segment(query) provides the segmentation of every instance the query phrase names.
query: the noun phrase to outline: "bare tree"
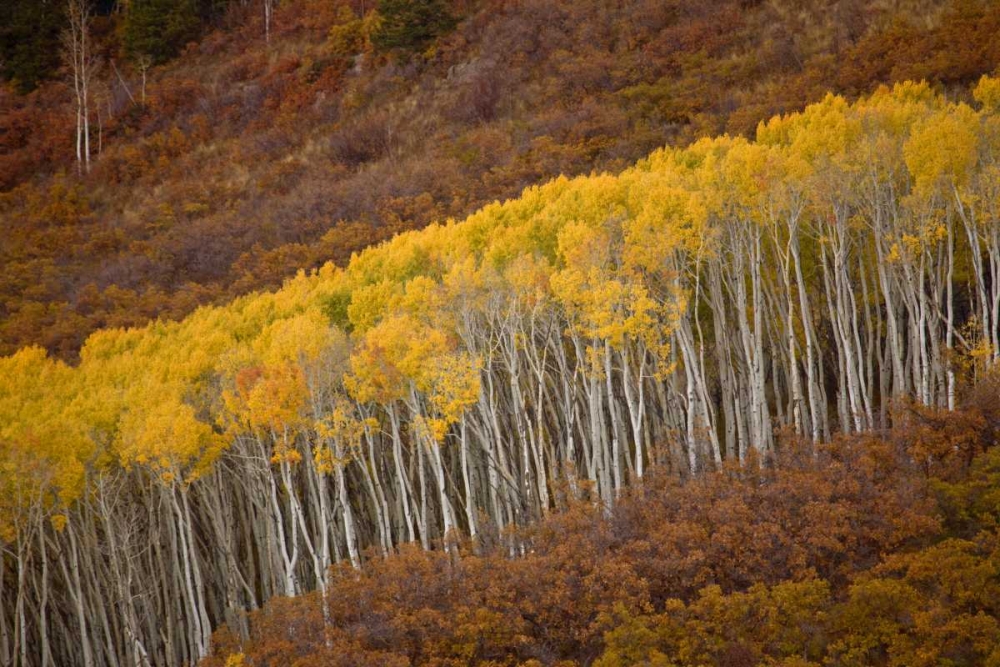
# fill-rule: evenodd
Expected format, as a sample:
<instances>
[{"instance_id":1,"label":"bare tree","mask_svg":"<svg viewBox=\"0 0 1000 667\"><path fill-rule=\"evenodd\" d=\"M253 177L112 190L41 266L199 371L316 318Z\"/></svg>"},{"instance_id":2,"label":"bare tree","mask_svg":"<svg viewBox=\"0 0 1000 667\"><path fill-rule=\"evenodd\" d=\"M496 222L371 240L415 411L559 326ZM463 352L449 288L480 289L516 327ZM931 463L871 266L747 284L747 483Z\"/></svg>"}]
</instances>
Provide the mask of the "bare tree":
<instances>
[{"instance_id":1,"label":"bare tree","mask_svg":"<svg viewBox=\"0 0 1000 667\"><path fill-rule=\"evenodd\" d=\"M90 172L90 100L91 84L98 68L98 60L92 51L90 37L91 9L89 0L67 0L68 27L62 34L63 56L72 75L76 104L76 148L78 173Z\"/></svg>"},{"instance_id":2,"label":"bare tree","mask_svg":"<svg viewBox=\"0 0 1000 667\"><path fill-rule=\"evenodd\" d=\"M152 57L147 54L141 54L136 60L135 65L139 72L141 77L141 102L144 106L146 103L146 95L147 73L153 63Z\"/></svg>"},{"instance_id":3,"label":"bare tree","mask_svg":"<svg viewBox=\"0 0 1000 667\"><path fill-rule=\"evenodd\" d=\"M270 38L270 29L275 3L276 5L276 0L263 0L265 23L265 39L269 44Z\"/></svg>"}]
</instances>

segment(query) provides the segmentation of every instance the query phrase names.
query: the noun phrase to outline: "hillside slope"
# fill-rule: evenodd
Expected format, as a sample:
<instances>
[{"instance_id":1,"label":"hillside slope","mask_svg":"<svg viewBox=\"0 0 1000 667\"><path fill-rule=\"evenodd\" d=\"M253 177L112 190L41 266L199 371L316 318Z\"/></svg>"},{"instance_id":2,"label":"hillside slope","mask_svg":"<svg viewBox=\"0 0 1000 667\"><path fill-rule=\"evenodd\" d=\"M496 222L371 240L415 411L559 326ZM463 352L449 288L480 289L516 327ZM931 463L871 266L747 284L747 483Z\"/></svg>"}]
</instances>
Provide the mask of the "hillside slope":
<instances>
[{"instance_id":1,"label":"hillside slope","mask_svg":"<svg viewBox=\"0 0 1000 667\"><path fill-rule=\"evenodd\" d=\"M956 91L1000 65L1000 7L986 0L920 1L840 0L824 3L772 0L573 2L567 0L487 1L451 4L461 23L422 55L403 61L373 51L359 13L364 3L290 0L277 8L268 44L257 11L240 15L190 46L178 59L150 70L143 101L139 76L116 49L114 15L98 21L105 61L96 98L101 127L93 172L81 179L73 175L73 112L65 84L54 81L25 97L5 88L0 98L0 354L34 343L73 361L87 334L99 327L141 324L154 317L179 318L197 306L279 283L297 269L347 261L351 253L398 231L468 214L483 204L512 197L529 185L551 177L620 169L663 144L683 145L696 137L723 132L752 136L758 121L820 99L828 89L852 97L894 80L924 79Z\"/></svg>"},{"instance_id":2,"label":"hillside slope","mask_svg":"<svg viewBox=\"0 0 1000 667\"><path fill-rule=\"evenodd\" d=\"M512 557L530 555L523 531L570 507L588 505L628 522L626 495L654 478L724 480L712 473L731 468L737 476L802 456L811 489L787 517L842 533L833 538L802 529L799 547L765 584L806 578L810 570L840 586L846 571L870 567L882 551L934 533L910 532L927 518L911 488L943 459L964 467L996 440L995 388L990 394L1000 360L1000 79L983 77L961 103L938 94L926 83L905 82L850 103L837 95L759 126L756 140L722 136L655 153L620 173L556 179L457 221L408 232L358 254L345 266L300 273L275 292L253 293L173 322L95 332L72 367L34 346L0 359L0 593L15 599L0 606L0 648L22 654L21 664L101 665L193 663L211 654L214 629L224 624L242 641L252 631L246 614L276 598L317 591L339 623L347 600L332 600L342 572L403 552L484 548ZM824 486L829 442L910 426L917 430L908 452L878 447L848 463L836 489ZM971 597L955 632L984 638L964 665L988 656L996 631L980 597ZM696 561L711 513L686 526L678 548ZM988 533L981 543L959 545L955 558L992 555ZM868 664L867 642L883 639L864 634L843 664ZM647 637L652 648L672 643L670 618L635 623L667 623L662 636ZM772 497L753 482L742 491L759 499L784 497L780 475ZM588 626L580 661L594 659L596 626ZM732 525L752 525L763 500L744 508ZM765 525L760 546L791 541ZM718 567L737 578L743 550ZM552 647L536 659L552 665L564 653ZM612 571L606 584L643 582ZM951 414L971 402L980 406L967 417ZM657 542L640 528L628 541ZM736 591L754 582L744 577L728 583Z\"/></svg>"}]
</instances>

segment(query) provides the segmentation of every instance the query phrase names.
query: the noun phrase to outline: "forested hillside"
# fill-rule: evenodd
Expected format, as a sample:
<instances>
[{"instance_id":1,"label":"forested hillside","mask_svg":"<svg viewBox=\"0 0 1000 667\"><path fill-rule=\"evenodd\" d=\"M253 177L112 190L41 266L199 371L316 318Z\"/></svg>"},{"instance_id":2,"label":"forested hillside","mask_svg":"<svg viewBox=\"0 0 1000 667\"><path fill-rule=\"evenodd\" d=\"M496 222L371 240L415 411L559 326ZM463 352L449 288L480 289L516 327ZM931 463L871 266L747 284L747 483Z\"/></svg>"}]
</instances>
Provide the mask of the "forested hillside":
<instances>
[{"instance_id":1,"label":"forested hillside","mask_svg":"<svg viewBox=\"0 0 1000 667\"><path fill-rule=\"evenodd\" d=\"M645 656L662 664L752 664L768 656L801 666L830 655L835 664L993 664L996 660L996 454L996 408L995 367L1000 351L1000 79L984 77L959 101L909 81L851 102L837 95L758 125L754 140L726 135L656 152L621 173L557 179L465 218L404 233L337 266L300 273L277 291L254 293L171 322L95 332L72 367L35 346L0 359L0 656L19 665L192 664L212 654L214 628L229 628L216 642L239 664L310 664L321 653L328 664L515 664L520 661L628 664ZM766 631L741 618L777 605ZM268 601L311 591L316 595L256 614ZM517 591L536 591L520 610L507 609Z\"/></svg>"},{"instance_id":2,"label":"forested hillside","mask_svg":"<svg viewBox=\"0 0 1000 667\"><path fill-rule=\"evenodd\" d=\"M841 0L819 3L796 0L645 0L582 2L568 0L375 2L360 0L144 0L86 3L94 15L76 34L89 36L86 58L73 59L63 34L71 23L63 2L8 0L0 5L0 74L9 81L0 98L0 355L34 343L73 362L87 334L98 328L139 325L159 316L174 318L261 287L275 287L298 269L346 262L352 252L402 230L467 215L486 203L516 196L524 187L558 176L620 170L656 148L724 132L751 137L758 121L818 101L828 90L853 98L883 83L924 79L955 95L1000 64L1000 6L990 0Z\"/></svg>"}]
</instances>

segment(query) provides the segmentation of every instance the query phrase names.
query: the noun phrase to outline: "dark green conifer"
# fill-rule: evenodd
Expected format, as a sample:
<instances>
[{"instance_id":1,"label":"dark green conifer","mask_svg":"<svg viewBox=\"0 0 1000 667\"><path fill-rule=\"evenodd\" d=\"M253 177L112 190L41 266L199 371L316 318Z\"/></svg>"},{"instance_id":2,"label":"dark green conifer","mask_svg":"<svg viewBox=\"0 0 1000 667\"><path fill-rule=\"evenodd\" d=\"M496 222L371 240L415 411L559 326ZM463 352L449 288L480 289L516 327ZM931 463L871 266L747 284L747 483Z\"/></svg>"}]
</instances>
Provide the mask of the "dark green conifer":
<instances>
[{"instance_id":1,"label":"dark green conifer","mask_svg":"<svg viewBox=\"0 0 1000 667\"><path fill-rule=\"evenodd\" d=\"M0 77L13 83L17 90L22 93L30 92L46 79L51 78L60 68L60 34L65 24L63 0L2 0L0 4Z\"/></svg>"},{"instance_id":2,"label":"dark green conifer","mask_svg":"<svg viewBox=\"0 0 1000 667\"><path fill-rule=\"evenodd\" d=\"M160 64L176 56L185 45L199 35L201 20L198 3L194 0L131 0L124 20L122 40L126 51L130 57L149 56L154 64Z\"/></svg>"},{"instance_id":3,"label":"dark green conifer","mask_svg":"<svg viewBox=\"0 0 1000 667\"><path fill-rule=\"evenodd\" d=\"M374 46L378 51L395 53L404 57L423 51L441 35L453 30L457 22L445 0L382 0L378 10L381 20L371 39Z\"/></svg>"}]
</instances>

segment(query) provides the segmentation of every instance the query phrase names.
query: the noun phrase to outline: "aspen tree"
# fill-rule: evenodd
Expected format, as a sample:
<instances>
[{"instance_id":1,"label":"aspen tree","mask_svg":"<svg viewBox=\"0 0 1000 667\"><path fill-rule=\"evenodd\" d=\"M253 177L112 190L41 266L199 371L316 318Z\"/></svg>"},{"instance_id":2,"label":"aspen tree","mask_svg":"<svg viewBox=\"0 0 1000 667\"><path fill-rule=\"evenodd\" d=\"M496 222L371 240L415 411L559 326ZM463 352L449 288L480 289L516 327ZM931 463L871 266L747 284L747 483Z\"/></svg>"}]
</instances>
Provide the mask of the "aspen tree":
<instances>
[{"instance_id":1,"label":"aspen tree","mask_svg":"<svg viewBox=\"0 0 1000 667\"><path fill-rule=\"evenodd\" d=\"M90 0L67 0L66 11L68 26L62 36L64 59L68 64L73 80L73 89L76 102L76 152L77 168L79 173L89 173L91 152L90 138L91 87L98 68L98 59L93 52L90 35L92 15Z\"/></svg>"}]
</instances>

